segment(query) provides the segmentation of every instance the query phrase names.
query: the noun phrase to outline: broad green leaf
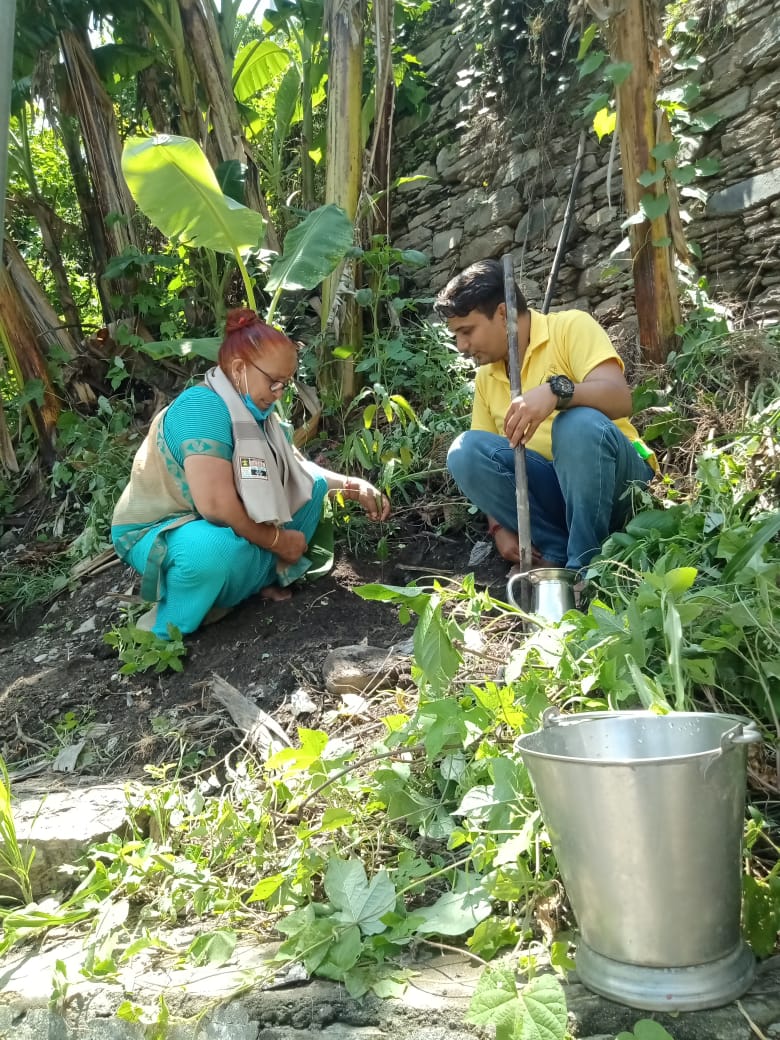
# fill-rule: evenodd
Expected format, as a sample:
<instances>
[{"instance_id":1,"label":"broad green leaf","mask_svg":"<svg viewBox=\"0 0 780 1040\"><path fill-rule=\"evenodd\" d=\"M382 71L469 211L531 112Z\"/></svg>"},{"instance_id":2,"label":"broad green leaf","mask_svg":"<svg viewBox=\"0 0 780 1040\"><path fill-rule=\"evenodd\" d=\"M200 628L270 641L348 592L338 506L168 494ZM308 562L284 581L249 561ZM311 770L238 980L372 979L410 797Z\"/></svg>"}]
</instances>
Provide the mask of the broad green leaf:
<instances>
[{"instance_id":1,"label":"broad green leaf","mask_svg":"<svg viewBox=\"0 0 780 1040\"><path fill-rule=\"evenodd\" d=\"M667 659L675 690L675 707L679 712L685 708L685 684L682 672L682 664L683 636L681 619L676 607L668 595L664 594L662 598L663 625L667 651Z\"/></svg>"},{"instance_id":2,"label":"broad green leaf","mask_svg":"<svg viewBox=\"0 0 780 1040\"><path fill-rule=\"evenodd\" d=\"M467 946L477 955L489 960L503 947L516 945L518 938L518 922L511 918L505 918L501 919L490 917L478 925L467 941Z\"/></svg>"},{"instance_id":3,"label":"broad green leaf","mask_svg":"<svg viewBox=\"0 0 780 1040\"><path fill-rule=\"evenodd\" d=\"M215 174L220 188L224 194L240 204L244 205L247 165L236 159L231 159L218 164L215 170Z\"/></svg>"},{"instance_id":4,"label":"broad green leaf","mask_svg":"<svg viewBox=\"0 0 780 1040\"><path fill-rule=\"evenodd\" d=\"M582 34L579 45L576 61L579 62L583 60L598 32L598 27L596 23L590 23Z\"/></svg>"},{"instance_id":5,"label":"broad green leaf","mask_svg":"<svg viewBox=\"0 0 780 1040\"><path fill-rule=\"evenodd\" d=\"M454 645L448 622L443 617L438 595L430 597L421 614L413 637L415 661L433 690L440 693L444 691L455 674L463 657Z\"/></svg>"},{"instance_id":6,"label":"broad green leaf","mask_svg":"<svg viewBox=\"0 0 780 1040\"><path fill-rule=\"evenodd\" d=\"M660 165L655 171L645 170L636 178L642 186L647 187L664 179L666 175L665 169Z\"/></svg>"},{"instance_id":7,"label":"broad green leaf","mask_svg":"<svg viewBox=\"0 0 780 1040\"><path fill-rule=\"evenodd\" d=\"M122 169L133 197L144 214L168 237L176 237L188 245L210 248L222 253L233 253L257 247L263 241L264 221L260 214L248 209L222 193L213 170L198 145L191 139L170 135L157 135L150 138L131 137L126 141L122 158Z\"/></svg>"},{"instance_id":8,"label":"broad green leaf","mask_svg":"<svg viewBox=\"0 0 780 1040\"><path fill-rule=\"evenodd\" d=\"M605 92L600 92L592 97L582 113L584 118L587 119L595 115L601 109L608 106L611 99L609 94Z\"/></svg>"},{"instance_id":9,"label":"broad green leaf","mask_svg":"<svg viewBox=\"0 0 780 1040\"><path fill-rule=\"evenodd\" d=\"M380 584L368 584L352 590L363 599L373 601L400 603L419 615L423 612L431 598L431 594L413 586L403 587Z\"/></svg>"},{"instance_id":10,"label":"broad green leaf","mask_svg":"<svg viewBox=\"0 0 780 1040\"><path fill-rule=\"evenodd\" d=\"M222 341L219 337L207 337L209 338L155 341L141 344L136 349L156 359L161 359L173 357L183 357L198 356L216 364L218 351Z\"/></svg>"},{"instance_id":11,"label":"broad green leaf","mask_svg":"<svg viewBox=\"0 0 780 1040\"><path fill-rule=\"evenodd\" d=\"M253 41L242 47L235 58L232 75L232 82L234 94L239 101L244 102L259 93L289 67L292 60L289 53L268 39Z\"/></svg>"},{"instance_id":12,"label":"broad green leaf","mask_svg":"<svg viewBox=\"0 0 780 1040\"><path fill-rule=\"evenodd\" d=\"M671 538L677 533L687 508L680 506L673 506L669 508L645 510L635 515L626 526L626 532L637 537L645 537L653 532L662 538Z\"/></svg>"},{"instance_id":13,"label":"broad green leaf","mask_svg":"<svg viewBox=\"0 0 780 1040\"><path fill-rule=\"evenodd\" d=\"M616 111L612 111L607 107L603 107L595 115L593 121L593 128L598 137L599 141L605 136L614 132L616 126L617 116Z\"/></svg>"},{"instance_id":14,"label":"broad green leaf","mask_svg":"<svg viewBox=\"0 0 780 1040\"><path fill-rule=\"evenodd\" d=\"M510 968L497 968L487 967L478 979L476 988L465 1017L467 1022L482 1026L495 1026L497 1040L503 1037L513 1037L516 1020L523 1009L518 999L514 974Z\"/></svg>"},{"instance_id":15,"label":"broad green leaf","mask_svg":"<svg viewBox=\"0 0 780 1040\"><path fill-rule=\"evenodd\" d=\"M371 984L371 990L379 997L383 999L393 998L397 999L401 998L408 987L408 982L399 980L391 977L386 977L375 980Z\"/></svg>"},{"instance_id":16,"label":"broad green leaf","mask_svg":"<svg viewBox=\"0 0 780 1040\"><path fill-rule=\"evenodd\" d=\"M476 883L473 888L466 891L456 891L445 893L431 906L420 909L416 913L422 920L417 930L420 935L438 934L444 936L458 936L473 931L477 924L489 917L492 911L491 904L480 884Z\"/></svg>"},{"instance_id":17,"label":"broad green leaf","mask_svg":"<svg viewBox=\"0 0 780 1040\"><path fill-rule=\"evenodd\" d=\"M682 185L687 185L692 183L695 179L697 175L697 170L693 164L688 164L675 167L672 171L672 175L676 183Z\"/></svg>"},{"instance_id":18,"label":"broad green leaf","mask_svg":"<svg viewBox=\"0 0 780 1040\"><path fill-rule=\"evenodd\" d=\"M198 936L189 947L188 956L197 964L207 964L215 966L225 965L231 958L236 947L237 935L233 930L219 929L213 932Z\"/></svg>"},{"instance_id":19,"label":"broad green leaf","mask_svg":"<svg viewBox=\"0 0 780 1040\"><path fill-rule=\"evenodd\" d=\"M674 1040L671 1034L662 1026L658 1022L648 1019L641 1019L634 1025L634 1037L638 1040Z\"/></svg>"},{"instance_id":20,"label":"broad green leaf","mask_svg":"<svg viewBox=\"0 0 780 1040\"><path fill-rule=\"evenodd\" d=\"M780 532L780 513L775 513L763 521L755 533L744 547L734 555L723 572L722 579L723 583L731 582L739 572L763 546Z\"/></svg>"},{"instance_id":21,"label":"broad green leaf","mask_svg":"<svg viewBox=\"0 0 780 1040\"><path fill-rule=\"evenodd\" d=\"M343 979L346 973L358 962L362 949L362 941L359 927L353 924L348 927L334 934L333 940L327 948L327 957L318 965L317 973L322 976L338 980Z\"/></svg>"},{"instance_id":22,"label":"broad green leaf","mask_svg":"<svg viewBox=\"0 0 780 1040\"><path fill-rule=\"evenodd\" d=\"M93 48L91 52L98 74L110 95L124 87L124 80L134 77L137 73L153 64L155 60L155 53L147 47L126 43L120 44L112 43Z\"/></svg>"},{"instance_id":23,"label":"broad green leaf","mask_svg":"<svg viewBox=\"0 0 780 1040\"><path fill-rule=\"evenodd\" d=\"M337 911L340 919L359 926L360 930L367 935L377 934L386 928L379 919L395 907L396 893L393 884L385 870L381 870L368 882L363 864L358 860L343 860L333 856L329 861L324 881L324 887L330 901Z\"/></svg>"},{"instance_id":24,"label":"broad green leaf","mask_svg":"<svg viewBox=\"0 0 780 1040\"><path fill-rule=\"evenodd\" d=\"M617 62L608 64L603 71L604 78L609 79L616 87L622 84L629 76L634 68L632 62Z\"/></svg>"},{"instance_id":25,"label":"broad green leaf","mask_svg":"<svg viewBox=\"0 0 780 1040\"><path fill-rule=\"evenodd\" d=\"M286 236L282 255L272 265L266 288L270 293L282 289L313 289L330 274L352 245L353 233L352 225L343 209L333 204L327 204L310 213L303 222L291 230Z\"/></svg>"},{"instance_id":26,"label":"broad green leaf","mask_svg":"<svg viewBox=\"0 0 780 1040\"><path fill-rule=\"evenodd\" d=\"M283 874L277 874L259 880L247 900L248 903L264 900L271 896L279 889L284 882L285 878Z\"/></svg>"},{"instance_id":27,"label":"broad green leaf","mask_svg":"<svg viewBox=\"0 0 780 1040\"><path fill-rule=\"evenodd\" d=\"M565 1040L567 1028L567 1008L564 992L558 980L549 975L541 975L534 978L520 991L519 999L524 1008L521 1027L518 1040Z\"/></svg>"},{"instance_id":28,"label":"broad green leaf","mask_svg":"<svg viewBox=\"0 0 780 1040\"><path fill-rule=\"evenodd\" d=\"M355 821L355 815L351 811L336 807L329 807L323 813L320 830L324 831L337 829L350 824Z\"/></svg>"},{"instance_id":29,"label":"broad green leaf","mask_svg":"<svg viewBox=\"0 0 780 1040\"><path fill-rule=\"evenodd\" d=\"M640 201L640 208L645 217L651 221L659 218L665 215L669 211L670 201L666 193L656 196L646 193Z\"/></svg>"},{"instance_id":30,"label":"broad green leaf","mask_svg":"<svg viewBox=\"0 0 780 1040\"><path fill-rule=\"evenodd\" d=\"M298 68L293 65L288 70L283 77L277 90L274 101L274 114L275 118L274 145L275 149L280 150L288 134L292 123L302 120L302 112L300 108L301 78Z\"/></svg>"},{"instance_id":31,"label":"broad green leaf","mask_svg":"<svg viewBox=\"0 0 780 1040\"><path fill-rule=\"evenodd\" d=\"M680 595L691 588L698 574L697 568L691 567L681 567L668 571L666 574L662 575L662 579L664 588L675 595Z\"/></svg>"},{"instance_id":32,"label":"broad green leaf","mask_svg":"<svg viewBox=\"0 0 780 1040\"><path fill-rule=\"evenodd\" d=\"M594 51L587 55L579 67L579 78L582 79L600 67L607 60L607 55L601 51Z\"/></svg>"},{"instance_id":33,"label":"broad green leaf","mask_svg":"<svg viewBox=\"0 0 780 1040\"><path fill-rule=\"evenodd\" d=\"M651 150L651 154L657 161L663 161L673 159L677 153L679 146L679 141L675 140L671 140L657 144Z\"/></svg>"}]
</instances>

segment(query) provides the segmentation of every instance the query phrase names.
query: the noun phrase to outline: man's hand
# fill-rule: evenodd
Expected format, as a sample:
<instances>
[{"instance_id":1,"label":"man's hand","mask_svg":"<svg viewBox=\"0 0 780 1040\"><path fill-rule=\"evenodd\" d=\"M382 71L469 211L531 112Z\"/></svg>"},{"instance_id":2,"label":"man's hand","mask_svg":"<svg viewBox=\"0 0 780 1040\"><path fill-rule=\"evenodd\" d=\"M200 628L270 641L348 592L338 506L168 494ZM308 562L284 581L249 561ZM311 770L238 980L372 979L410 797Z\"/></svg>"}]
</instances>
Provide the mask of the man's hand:
<instances>
[{"instance_id":1,"label":"man's hand","mask_svg":"<svg viewBox=\"0 0 780 1040\"><path fill-rule=\"evenodd\" d=\"M279 538L270 550L285 564L294 564L303 556L307 548L306 538L302 532L285 528L279 528Z\"/></svg>"},{"instance_id":2,"label":"man's hand","mask_svg":"<svg viewBox=\"0 0 780 1040\"><path fill-rule=\"evenodd\" d=\"M512 400L504 420L504 431L512 448L527 444L539 426L557 407L557 399L548 383L532 388Z\"/></svg>"}]
</instances>

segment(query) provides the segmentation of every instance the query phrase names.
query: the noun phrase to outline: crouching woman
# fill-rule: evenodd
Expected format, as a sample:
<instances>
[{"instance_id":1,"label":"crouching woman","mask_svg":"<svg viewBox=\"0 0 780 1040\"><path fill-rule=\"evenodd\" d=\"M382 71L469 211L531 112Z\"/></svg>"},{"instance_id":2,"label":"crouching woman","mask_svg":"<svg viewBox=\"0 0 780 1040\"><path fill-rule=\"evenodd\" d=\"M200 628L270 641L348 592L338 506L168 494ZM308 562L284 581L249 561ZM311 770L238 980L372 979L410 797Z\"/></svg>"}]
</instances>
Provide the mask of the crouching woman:
<instances>
[{"instance_id":1,"label":"crouching woman","mask_svg":"<svg viewBox=\"0 0 780 1040\"><path fill-rule=\"evenodd\" d=\"M186 634L256 593L274 601L289 598L289 585L308 570L307 547L317 527L327 491L341 491L347 499L359 500L371 520L385 520L390 514L390 502L368 482L327 471L304 459L288 440L273 406L294 379L297 363L297 346L279 331L263 322L253 310L240 309L229 312L216 367L207 372L204 383L187 389L156 417L134 460L130 479L114 510L111 535L119 557L141 574L141 596L156 605L140 623L167 640L170 623Z\"/></svg>"}]
</instances>

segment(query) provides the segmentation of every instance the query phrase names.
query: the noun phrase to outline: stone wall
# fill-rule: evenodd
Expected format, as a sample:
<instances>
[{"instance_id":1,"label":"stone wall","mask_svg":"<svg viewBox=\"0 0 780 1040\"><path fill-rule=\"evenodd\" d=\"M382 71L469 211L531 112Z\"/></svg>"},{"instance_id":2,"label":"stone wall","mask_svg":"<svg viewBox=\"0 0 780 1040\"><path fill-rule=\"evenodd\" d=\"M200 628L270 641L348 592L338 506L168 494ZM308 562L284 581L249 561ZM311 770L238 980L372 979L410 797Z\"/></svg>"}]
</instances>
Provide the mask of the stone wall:
<instances>
[{"instance_id":1,"label":"stone wall","mask_svg":"<svg viewBox=\"0 0 780 1040\"><path fill-rule=\"evenodd\" d=\"M497 101L469 71L474 60L473 40L454 32L451 23L433 27L426 48L418 55L431 85L431 112L423 127L399 124L396 138L397 175L426 177L401 187L393 206L393 244L426 252L432 263L415 277L420 291L438 290L451 276L476 259L513 252L519 281L532 306L540 306L561 230L582 119L574 125L586 93L574 76L562 102L544 95L539 70L530 61L513 87L520 102L511 117L499 114ZM778 321L780 308L780 0L724 0L715 44L700 71L701 96L692 112L707 119L710 130L691 139L686 157L712 156L720 162L719 172L696 185L708 191L707 202L683 197L691 217L686 236L702 250L696 269L707 276L713 296L754 320ZM612 254L625 235L619 153L611 159L612 137L599 142L590 130L572 228L552 307L575 306L590 310L615 335L622 329L621 339L637 338L628 252Z\"/></svg>"}]
</instances>

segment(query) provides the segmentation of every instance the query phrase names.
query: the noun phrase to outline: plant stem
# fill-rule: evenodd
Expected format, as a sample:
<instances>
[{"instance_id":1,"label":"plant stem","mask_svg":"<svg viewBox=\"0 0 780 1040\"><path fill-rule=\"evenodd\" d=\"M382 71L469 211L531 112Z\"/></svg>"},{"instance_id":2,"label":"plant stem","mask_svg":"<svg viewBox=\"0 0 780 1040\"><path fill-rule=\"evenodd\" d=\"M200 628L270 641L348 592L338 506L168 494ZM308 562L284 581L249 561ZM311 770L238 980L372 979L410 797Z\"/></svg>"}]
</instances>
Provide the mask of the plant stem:
<instances>
[{"instance_id":1,"label":"plant stem","mask_svg":"<svg viewBox=\"0 0 780 1040\"><path fill-rule=\"evenodd\" d=\"M234 250L233 254L239 269L246 292L248 305L252 310L256 309L255 297L252 283L245 265L238 250ZM270 325L270 316L268 321Z\"/></svg>"}]
</instances>

